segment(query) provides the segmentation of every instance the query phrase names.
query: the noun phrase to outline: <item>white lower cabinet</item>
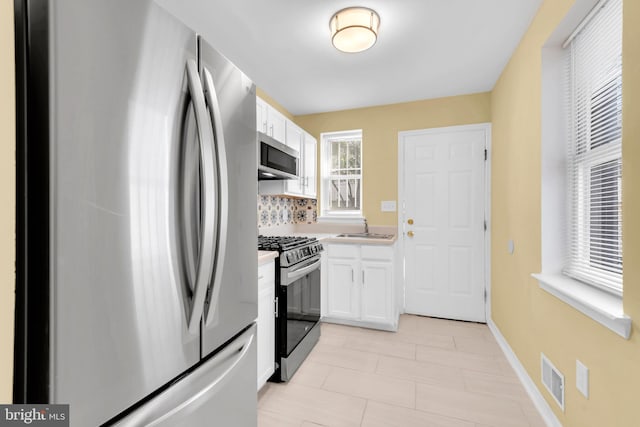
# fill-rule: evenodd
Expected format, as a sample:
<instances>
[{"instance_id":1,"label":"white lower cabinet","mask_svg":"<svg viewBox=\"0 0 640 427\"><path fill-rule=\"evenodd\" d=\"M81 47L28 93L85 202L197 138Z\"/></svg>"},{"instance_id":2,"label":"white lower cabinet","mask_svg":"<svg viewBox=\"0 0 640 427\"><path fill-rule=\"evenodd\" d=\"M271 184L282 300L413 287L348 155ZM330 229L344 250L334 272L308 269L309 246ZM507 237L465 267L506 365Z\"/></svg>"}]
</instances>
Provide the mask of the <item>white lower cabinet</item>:
<instances>
[{"instance_id":1,"label":"white lower cabinet","mask_svg":"<svg viewBox=\"0 0 640 427\"><path fill-rule=\"evenodd\" d=\"M260 389L274 372L275 366L275 262L271 261L258 267L258 307L257 330L257 389Z\"/></svg>"},{"instance_id":2,"label":"white lower cabinet","mask_svg":"<svg viewBox=\"0 0 640 427\"><path fill-rule=\"evenodd\" d=\"M328 299L327 316L336 317L346 319L359 319L360 315L359 311L360 307L360 290L359 285L354 280L356 272L359 267L357 261L349 260L333 259L329 258L328 263Z\"/></svg>"},{"instance_id":3,"label":"white lower cabinet","mask_svg":"<svg viewBox=\"0 0 640 427\"><path fill-rule=\"evenodd\" d=\"M362 287L361 308L361 319L364 321L380 323L389 323L392 313L392 306L390 297L393 293L393 267L391 262L371 261L362 261L361 266L362 277L363 283Z\"/></svg>"},{"instance_id":4,"label":"white lower cabinet","mask_svg":"<svg viewBox=\"0 0 640 427\"><path fill-rule=\"evenodd\" d=\"M393 246L375 245L329 244L327 260L327 306L324 321L389 330L397 330L397 318L394 307L394 251Z\"/></svg>"}]
</instances>

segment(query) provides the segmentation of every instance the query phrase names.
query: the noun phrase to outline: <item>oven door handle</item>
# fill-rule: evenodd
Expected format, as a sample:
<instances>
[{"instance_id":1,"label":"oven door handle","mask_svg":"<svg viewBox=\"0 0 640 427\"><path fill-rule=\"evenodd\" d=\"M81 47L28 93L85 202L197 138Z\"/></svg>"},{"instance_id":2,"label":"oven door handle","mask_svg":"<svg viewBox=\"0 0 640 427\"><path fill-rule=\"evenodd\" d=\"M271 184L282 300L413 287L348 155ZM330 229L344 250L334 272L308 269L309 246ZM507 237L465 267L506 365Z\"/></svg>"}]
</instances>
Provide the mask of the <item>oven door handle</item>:
<instances>
[{"instance_id":1,"label":"oven door handle","mask_svg":"<svg viewBox=\"0 0 640 427\"><path fill-rule=\"evenodd\" d=\"M318 260L309 265L294 271L287 273L287 278L285 286L287 286L300 278L305 276L310 272L320 267L321 263L321 259L316 259Z\"/></svg>"}]
</instances>

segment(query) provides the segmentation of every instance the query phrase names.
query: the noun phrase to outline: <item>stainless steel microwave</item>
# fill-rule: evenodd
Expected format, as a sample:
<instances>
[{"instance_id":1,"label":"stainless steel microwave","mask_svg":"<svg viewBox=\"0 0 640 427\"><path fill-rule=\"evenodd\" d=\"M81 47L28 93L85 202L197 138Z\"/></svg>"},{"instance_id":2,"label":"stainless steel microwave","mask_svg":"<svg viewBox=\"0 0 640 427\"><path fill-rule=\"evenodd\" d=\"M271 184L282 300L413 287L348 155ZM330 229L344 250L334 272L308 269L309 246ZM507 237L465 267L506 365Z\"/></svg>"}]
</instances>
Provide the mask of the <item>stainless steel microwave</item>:
<instances>
[{"instance_id":1,"label":"stainless steel microwave","mask_svg":"<svg viewBox=\"0 0 640 427\"><path fill-rule=\"evenodd\" d=\"M258 180L272 180L297 179L299 172L299 152L277 141L268 135L258 132Z\"/></svg>"}]
</instances>

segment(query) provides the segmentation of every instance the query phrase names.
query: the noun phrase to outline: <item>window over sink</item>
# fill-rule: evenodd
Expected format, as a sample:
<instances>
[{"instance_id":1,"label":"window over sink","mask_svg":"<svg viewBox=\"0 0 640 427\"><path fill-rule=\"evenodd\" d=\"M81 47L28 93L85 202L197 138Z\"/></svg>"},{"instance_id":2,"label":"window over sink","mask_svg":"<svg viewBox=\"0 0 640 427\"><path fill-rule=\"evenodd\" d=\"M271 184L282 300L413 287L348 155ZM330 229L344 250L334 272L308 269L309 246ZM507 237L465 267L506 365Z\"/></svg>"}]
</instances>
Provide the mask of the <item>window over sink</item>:
<instances>
[{"instance_id":1,"label":"window over sink","mask_svg":"<svg viewBox=\"0 0 640 427\"><path fill-rule=\"evenodd\" d=\"M345 220L350 218L361 220L362 216L362 130L345 131L325 133L321 134L321 148L322 152L321 165L322 176L321 185L321 214L322 218L339 218Z\"/></svg>"}]
</instances>

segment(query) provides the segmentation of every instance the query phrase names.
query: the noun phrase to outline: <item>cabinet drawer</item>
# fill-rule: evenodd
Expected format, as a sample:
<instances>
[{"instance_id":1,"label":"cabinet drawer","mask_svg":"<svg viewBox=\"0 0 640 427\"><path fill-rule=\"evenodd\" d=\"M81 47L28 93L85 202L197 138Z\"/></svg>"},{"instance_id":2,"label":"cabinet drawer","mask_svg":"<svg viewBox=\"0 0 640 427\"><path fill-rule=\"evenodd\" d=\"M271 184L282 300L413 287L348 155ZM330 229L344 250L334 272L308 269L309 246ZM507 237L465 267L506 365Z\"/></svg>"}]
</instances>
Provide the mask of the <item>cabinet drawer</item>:
<instances>
[{"instance_id":1,"label":"cabinet drawer","mask_svg":"<svg viewBox=\"0 0 640 427\"><path fill-rule=\"evenodd\" d=\"M362 259L382 260L391 261L393 260L393 246L369 245L361 245L361 255Z\"/></svg>"},{"instance_id":2,"label":"cabinet drawer","mask_svg":"<svg viewBox=\"0 0 640 427\"><path fill-rule=\"evenodd\" d=\"M265 264L259 266L258 271L258 286L260 287L266 284L274 282L275 278L275 262L272 261Z\"/></svg>"},{"instance_id":3,"label":"cabinet drawer","mask_svg":"<svg viewBox=\"0 0 640 427\"><path fill-rule=\"evenodd\" d=\"M358 245L340 244L332 244L328 246L327 253L330 258L358 258L359 254Z\"/></svg>"}]
</instances>

